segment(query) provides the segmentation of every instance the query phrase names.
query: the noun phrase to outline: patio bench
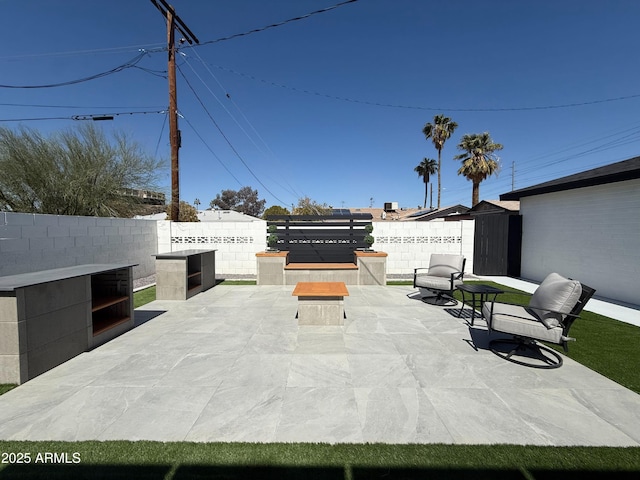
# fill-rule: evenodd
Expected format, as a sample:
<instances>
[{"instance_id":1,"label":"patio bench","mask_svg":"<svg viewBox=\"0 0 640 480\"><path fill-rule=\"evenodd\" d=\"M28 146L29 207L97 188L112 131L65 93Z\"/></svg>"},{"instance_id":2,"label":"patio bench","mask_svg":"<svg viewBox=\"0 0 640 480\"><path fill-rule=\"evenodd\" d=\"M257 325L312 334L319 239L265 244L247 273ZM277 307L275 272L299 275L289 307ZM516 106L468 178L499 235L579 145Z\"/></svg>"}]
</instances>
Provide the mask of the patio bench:
<instances>
[{"instance_id":1,"label":"patio bench","mask_svg":"<svg viewBox=\"0 0 640 480\"><path fill-rule=\"evenodd\" d=\"M354 252L354 262L289 262L288 251L281 252L260 252L256 254L257 259L258 285L295 285L299 282L342 282L348 285L386 285L386 260L387 254L383 252Z\"/></svg>"}]
</instances>

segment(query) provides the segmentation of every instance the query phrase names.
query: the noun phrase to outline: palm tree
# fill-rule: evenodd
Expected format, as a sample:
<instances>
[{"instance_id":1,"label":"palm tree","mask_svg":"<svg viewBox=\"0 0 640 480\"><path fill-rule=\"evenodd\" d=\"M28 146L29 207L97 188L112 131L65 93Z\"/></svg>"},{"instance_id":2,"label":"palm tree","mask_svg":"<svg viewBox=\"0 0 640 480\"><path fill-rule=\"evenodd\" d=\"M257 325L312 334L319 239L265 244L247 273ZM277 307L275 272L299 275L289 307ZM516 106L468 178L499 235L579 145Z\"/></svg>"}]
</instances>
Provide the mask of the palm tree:
<instances>
[{"instance_id":1,"label":"palm tree","mask_svg":"<svg viewBox=\"0 0 640 480\"><path fill-rule=\"evenodd\" d=\"M438 184L437 207L440 208L441 202L441 152L447 139L451 137L458 124L452 121L449 117L445 117L443 113L438 115L434 116L433 124L429 123L425 124L423 131L426 139L431 138L435 147L438 152L438 167L437 171L438 175Z\"/></svg>"},{"instance_id":2,"label":"palm tree","mask_svg":"<svg viewBox=\"0 0 640 480\"><path fill-rule=\"evenodd\" d=\"M472 192L472 207L476 205L479 201L479 189L480 183L499 169L499 157L493 152L503 149L503 145L493 142L488 131L481 134L465 134L456 148L465 152L454 157L455 160L462 160L462 166L458 171L458 175L463 175L473 183Z\"/></svg>"},{"instance_id":3,"label":"palm tree","mask_svg":"<svg viewBox=\"0 0 640 480\"><path fill-rule=\"evenodd\" d=\"M436 160L432 159L424 158L419 165L414 168L414 171L418 173L418 176L422 177L425 184L425 192L424 203L423 208L426 208L427 194L430 175L434 174L438 170L438 166ZM432 205L429 206L432 208Z\"/></svg>"}]
</instances>

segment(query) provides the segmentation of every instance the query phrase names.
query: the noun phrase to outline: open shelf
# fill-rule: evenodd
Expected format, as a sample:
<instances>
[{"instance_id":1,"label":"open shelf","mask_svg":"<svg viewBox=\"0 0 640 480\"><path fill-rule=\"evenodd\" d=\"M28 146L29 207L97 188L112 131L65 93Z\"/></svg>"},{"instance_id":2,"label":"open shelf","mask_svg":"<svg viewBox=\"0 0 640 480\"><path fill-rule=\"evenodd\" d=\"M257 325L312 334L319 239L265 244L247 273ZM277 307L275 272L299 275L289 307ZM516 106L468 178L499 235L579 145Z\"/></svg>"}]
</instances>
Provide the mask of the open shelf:
<instances>
[{"instance_id":1,"label":"open shelf","mask_svg":"<svg viewBox=\"0 0 640 480\"><path fill-rule=\"evenodd\" d=\"M110 296L108 297L96 298L92 298L92 312L95 312L122 302L125 302L129 300L129 296Z\"/></svg>"},{"instance_id":2,"label":"open shelf","mask_svg":"<svg viewBox=\"0 0 640 480\"><path fill-rule=\"evenodd\" d=\"M131 282L128 270L124 269L120 269L109 272L93 275L91 279L92 301L92 324L93 336L95 337L117 326L130 321L132 313L131 308L132 303L131 292Z\"/></svg>"},{"instance_id":3,"label":"open shelf","mask_svg":"<svg viewBox=\"0 0 640 480\"><path fill-rule=\"evenodd\" d=\"M128 322L131 319L128 316L117 319L112 317L100 318L94 318L93 323L93 337L97 336L104 332L121 324Z\"/></svg>"}]
</instances>

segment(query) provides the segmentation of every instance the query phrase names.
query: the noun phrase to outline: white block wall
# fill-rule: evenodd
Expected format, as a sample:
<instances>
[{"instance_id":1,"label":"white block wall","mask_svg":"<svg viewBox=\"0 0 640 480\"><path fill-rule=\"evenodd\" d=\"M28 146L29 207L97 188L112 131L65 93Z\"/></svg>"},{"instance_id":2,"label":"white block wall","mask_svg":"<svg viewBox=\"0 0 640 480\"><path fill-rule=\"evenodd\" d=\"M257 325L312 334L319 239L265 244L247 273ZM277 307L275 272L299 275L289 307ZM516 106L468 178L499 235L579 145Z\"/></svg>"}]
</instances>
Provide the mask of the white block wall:
<instances>
[{"instance_id":1,"label":"white block wall","mask_svg":"<svg viewBox=\"0 0 640 480\"><path fill-rule=\"evenodd\" d=\"M218 277L226 275L245 275L249 277L255 277L257 270L256 253L266 249L266 221L258 220L251 222L217 222L175 223L168 221L157 221L158 239L158 248L160 253L191 249L216 249L216 273Z\"/></svg>"},{"instance_id":2,"label":"white block wall","mask_svg":"<svg viewBox=\"0 0 640 480\"><path fill-rule=\"evenodd\" d=\"M473 270L474 220L469 220L450 222L441 221L421 222L373 222L374 230L372 234L375 240L373 248L387 253L387 274L392 275L402 275L409 277L413 275L413 269L419 267L428 267L431 253L463 254L466 258L466 264L465 271L470 274Z\"/></svg>"},{"instance_id":3,"label":"white block wall","mask_svg":"<svg viewBox=\"0 0 640 480\"><path fill-rule=\"evenodd\" d=\"M234 274L254 277L257 273L256 253L266 248L266 222L261 220L253 222L222 222L174 223L167 221L158 221L158 244L159 252L166 252L197 248L207 248L216 249L216 275ZM412 277L414 267L428 266L430 253L446 253L463 254L467 257L466 272L473 272L473 245L474 221L450 222L434 222L374 222L374 249L388 253L387 264L387 274Z\"/></svg>"},{"instance_id":4,"label":"white block wall","mask_svg":"<svg viewBox=\"0 0 640 480\"><path fill-rule=\"evenodd\" d=\"M48 215L0 212L0 276L92 263L137 263L141 265L134 268L134 278L144 277L155 273L155 264L152 256L157 250L156 221L113 218Z\"/></svg>"},{"instance_id":5,"label":"white block wall","mask_svg":"<svg viewBox=\"0 0 640 480\"><path fill-rule=\"evenodd\" d=\"M0 276L89 263L139 263L139 267L134 268L134 278L141 278L155 273L154 254L189 249L216 249L216 273L219 277L234 275L254 278L257 273L256 253L266 249L266 221L177 223L162 221L6 213L0 212ZM374 249L388 253L387 262L387 274L411 277L414 268L428 265L431 253L462 253L467 257L466 272L473 272L473 245L474 221L450 222L435 221L431 222L374 222Z\"/></svg>"},{"instance_id":6,"label":"white block wall","mask_svg":"<svg viewBox=\"0 0 640 480\"><path fill-rule=\"evenodd\" d=\"M524 278L540 281L550 272L556 272L579 280L597 289L596 295L634 304L640 303L640 179L521 198L521 213L523 217L522 274Z\"/></svg>"}]
</instances>

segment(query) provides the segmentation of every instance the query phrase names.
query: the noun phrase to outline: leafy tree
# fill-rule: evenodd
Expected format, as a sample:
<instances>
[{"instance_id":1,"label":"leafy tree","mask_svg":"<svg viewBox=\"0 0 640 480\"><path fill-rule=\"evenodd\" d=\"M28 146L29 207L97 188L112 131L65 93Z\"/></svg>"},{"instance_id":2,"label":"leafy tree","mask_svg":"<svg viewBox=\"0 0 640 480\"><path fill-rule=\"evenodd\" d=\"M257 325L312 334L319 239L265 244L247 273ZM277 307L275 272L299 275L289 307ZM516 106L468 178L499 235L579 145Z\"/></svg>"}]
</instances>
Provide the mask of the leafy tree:
<instances>
[{"instance_id":1,"label":"leafy tree","mask_svg":"<svg viewBox=\"0 0 640 480\"><path fill-rule=\"evenodd\" d=\"M462 138L457 148L465 152L454 157L455 160L462 160L462 166L458 171L458 175L462 175L473 183L472 192L472 207L476 205L479 201L479 187L481 182L499 170L499 157L493 152L503 149L503 145L493 142L488 131L481 134L465 134Z\"/></svg>"},{"instance_id":2,"label":"leafy tree","mask_svg":"<svg viewBox=\"0 0 640 480\"><path fill-rule=\"evenodd\" d=\"M198 222L200 221L197 216L197 212L196 208L185 201L180 201L179 209L179 213L178 222ZM168 205L166 209L167 216L167 220L171 220L171 205Z\"/></svg>"},{"instance_id":3,"label":"leafy tree","mask_svg":"<svg viewBox=\"0 0 640 480\"><path fill-rule=\"evenodd\" d=\"M423 132L427 141L430 137L438 153L438 166L437 170L438 176L438 185L437 208L440 208L441 204L441 152L447 139L449 139L457 127L458 124L442 114L434 116L433 124L429 123L424 125Z\"/></svg>"},{"instance_id":4,"label":"leafy tree","mask_svg":"<svg viewBox=\"0 0 640 480\"><path fill-rule=\"evenodd\" d=\"M274 205L266 209L263 214L262 218L265 219L270 215L289 215L290 211L287 209L283 207L278 205Z\"/></svg>"},{"instance_id":5,"label":"leafy tree","mask_svg":"<svg viewBox=\"0 0 640 480\"><path fill-rule=\"evenodd\" d=\"M237 191L233 190L224 190L219 194L217 194L215 199L210 202L210 207L225 210L232 210L256 217L260 217L264 211L266 200L258 200L258 191L246 186Z\"/></svg>"},{"instance_id":6,"label":"leafy tree","mask_svg":"<svg viewBox=\"0 0 640 480\"><path fill-rule=\"evenodd\" d=\"M427 197L429 180L431 175L435 173L438 169L438 165L436 160L432 159L424 158L420 164L414 168L414 171L418 173L418 176L422 177L425 185L425 191L424 204L422 208L426 208Z\"/></svg>"},{"instance_id":7,"label":"leafy tree","mask_svg":"<svg viewBox=\"0 0 640 480\"><path fill-rule=\"evenodd\" d=\"M139 145L133 142L123 133L116 133L110 141L94 124L86 124L76 130L69 130L46 137L33 129L21 128L15 131L7 128L0 128L0 210L31 213L95 216L130 216L139 200L134 197L122 193L128 189L138 189L153 190L162 163L143 153Z\"/></svg>"},{"instance_id":8,"label":"leafy tree","mask_svg":"<svg viewBox=\"0 0 640 480\"><path fill-rule=\"evenodd\" d=\"M326 215L331 214L333 208L325 204L318 204L316 201L312 200L309 197L299 198L298 204L293 210L293 215Z\"/></svg>"}]
</instances>

